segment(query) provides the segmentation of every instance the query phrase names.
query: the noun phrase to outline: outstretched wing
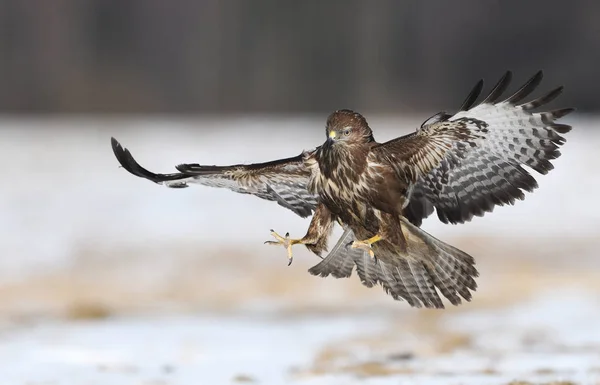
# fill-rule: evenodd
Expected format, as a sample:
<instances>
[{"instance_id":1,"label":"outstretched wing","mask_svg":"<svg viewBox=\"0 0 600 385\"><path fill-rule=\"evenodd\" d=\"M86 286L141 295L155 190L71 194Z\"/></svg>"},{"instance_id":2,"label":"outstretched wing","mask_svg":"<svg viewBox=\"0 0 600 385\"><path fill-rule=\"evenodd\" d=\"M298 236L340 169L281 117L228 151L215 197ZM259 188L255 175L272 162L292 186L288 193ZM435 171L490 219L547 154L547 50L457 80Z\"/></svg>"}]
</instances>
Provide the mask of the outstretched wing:
<instances>
[{"instance_id":1,"label":"outstretched wing","mask_svg":"<svg viewBox=\"0 0 600 385\"><path fill-rule=\"evenodd\" d=\"M310 172L304 165L303 159L311 153L306 152L294 157L263 163L244 165L216 166L193 164L183 164L176 166L178 173L164 174L153 173L142 167L132 156L130 152L115 139L111 138L112 149L121 166L134 175L171 188L183 188L192 183L213 187L226 188L239 193L251 194L267 200L274 201L302 217L309 217L317 205L317 197L309 192L307 188Z\"/></svg>"},{"instance_id":2,"label":"outstretched wing","mask_svg":"<svg viewBox=\"0 0 600 385\"><path fill-rule=\"evenodd\" d=\"M436 208L439 219L445 223L462 223L492 210L496 205L513 204L516 199L524 199L524 191L532 192L537 186L537 182L523 166L527 166L541 174L547 174L553 167L550 161L561 156L558 147L566 142L561 135L570 131L571 126L554 123L557 119L573 111L569 108L543 112L532 112L553 100L563 91L561 86L545 95L526 103L518 104L538 86L544 76L541 70L511 96L502 101L496 102L509 85L512 75L509 70L481 103L472 107L481 90L481 80L466 99L459 112L452 116L445 113L436 114L422 125L416 132L382 144L374 148L374 154L387 160L396 170L399 176L407 179L413 183L413 193L404 213L409 220L417 225Z\"/></svg>"}]
</instances>

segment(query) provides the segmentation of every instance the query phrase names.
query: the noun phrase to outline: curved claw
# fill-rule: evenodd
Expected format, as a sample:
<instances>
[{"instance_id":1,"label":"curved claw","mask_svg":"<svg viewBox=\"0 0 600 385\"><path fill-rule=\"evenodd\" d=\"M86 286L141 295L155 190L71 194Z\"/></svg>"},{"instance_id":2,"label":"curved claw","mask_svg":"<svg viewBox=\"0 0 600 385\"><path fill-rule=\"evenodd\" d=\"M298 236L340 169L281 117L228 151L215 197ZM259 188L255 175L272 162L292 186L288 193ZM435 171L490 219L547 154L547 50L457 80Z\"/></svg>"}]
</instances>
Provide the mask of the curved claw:
<instances>
[{"instance_id":1,"label":"curved claw","mask_svg":"<svg viewBox=\"0 0 600 385\"><path fill-rule=\"evenodd\" d=\"M372 249L372 247L370 243L364 241L360 241L356 240L349 244L351 248L357 248L368 252L370 256L370 257L375 259L375 255ZM345 246L348 247L348 246L349 245Z\"/></svg>"},{"instance_id":2,"label":"curved claw","mask_svg":"<svg viewBox=\"0 0 600 385\"><path fill-rule=\"evenodd\" d=\"M275 246L280 245L286 248L288 256L288 267L292 264L293 259L292 250L291 248L293 244L297 243L298 240L290 239L289 232L283 237L271 229L270 231L272 236L277 240L275 241L265 241L264 244L275 245Z\"/></svg>"}]
</instances>

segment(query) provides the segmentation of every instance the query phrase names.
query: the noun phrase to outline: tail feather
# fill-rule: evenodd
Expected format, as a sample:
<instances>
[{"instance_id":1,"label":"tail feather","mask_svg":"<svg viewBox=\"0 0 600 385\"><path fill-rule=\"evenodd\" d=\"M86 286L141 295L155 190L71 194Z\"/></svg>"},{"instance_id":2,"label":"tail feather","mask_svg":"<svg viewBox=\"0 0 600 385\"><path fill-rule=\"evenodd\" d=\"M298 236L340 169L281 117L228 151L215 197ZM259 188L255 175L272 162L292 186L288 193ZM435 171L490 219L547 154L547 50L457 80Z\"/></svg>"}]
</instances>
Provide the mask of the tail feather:
<instances>
[{"instance_id":1,"label":"tail feather","mask_svg":"<svg viewBox=\"0 0 600 385\"><path fill-rule=\"evenodd\" d=\"M374 264L369 254L363 250L348 247L348 244L355 240L354 234L350 228L346 228L344 232L329 254L319 263L309 269L309 274L325 277L331 275L337 278L345 278L350 276L355 265L357 274L364 285L368 287L372 287L378 283L379 271L378 267Z\"/></svg>"},{"instance_id":2,"label":"tail feather","mask_svg":"<svg viewBox=\"0 0 600 385\"><path fill-rule=\"evenodd\" d=\"M331 252L318 264L309 269L310 274L326 277L330 275L339 278L351 276L354 264L363 285L371 287L378 283L383 287L384 291L396 300L406 300L411 307L445 308L440 294L454 305L460 305L463 299L469 301L472 297L471 291L475 291L477 286L474 278L478 276L474 259L469 255L456 248L437 239L421 229L413 225L406 218L401 217L402 228L407 240L407 253L392 252L385 248L375 248L377 259L373 259L365 251L344 247L354 239L354 233L347 229Z\"/></svg>"},{"instance_id":3,"label":"tail feather","mask_svg":"<svg viewBox=\"0 0 600 385\"><path fill-rule=\"evenodd\" d=\"M372 287L378 283L378 269L371 256L365 251L361 251L361 255L354 259L357 269L357 273L363 284L368 287Z\"/></svg>"},{"instance_id":4,"label":"tail feather","mask_svg":"<svg viewBox=\"0 0 600 385\"><path fill-rule=\"evenodd\" d=\"M393 271L396 271L395 267L386 265L386 263L382 261L375 262L378 268L378 279L385 292L390 295L396 300L405 300L413 307L417 307L417 304L409 294L407 289L401 279L399 279L395 276Z\"/></svg>"},{"instance_id":5,"label":"tail feather","mask_svg":"<svg viewBox=\"0 0 600 385\"><path fill-rule=\"evenodd\" d=\"M443 308L444 306L441 300L433 282L432 278L425 267L425 264L421 261L409 261L409 266L411 266L411 270L414 274L418 285L424 295L424 299L428 302L424 304L426 307L437 308Z\"/></svg>"},{"instance_id":6,"label":"tail feather","mask_svg":"<svg viewBox=\"0 0 600 385\"><path fill-rule=\"evenodd\" d=\"M471 290L476 290L477 286L474 278L479 275L475 267L475 260L468 254L448 244L443 242L432 236L423 230L413 225L406 218L400 217L404 230L411 234L407 237L408 243L407 249L409 253L414 253L421 259L423 263L428 264L434 268L429 270L434 273L431 277L442 294L455 305L461 302L460 298L456 296L456 292L464 299L468 301L472 298ZM428 247L424 248L419 242L424 244Z\"/></svg>"},{"instance_id":7,"label":"tail feather","mask_svg":"<svg viewBox=\"0 0 600 385\"><path fill-rule=\"evenodd\" d=\"M381 284L385 292L390 295L396 300L401 300L401 297L407 296L406 288L400 285L398 281L394 279L393 275L388 269L385 263L377 260L378 270L378 280Z\"/></svg>"},{"instance_id":8,"label":"tail feather","mask_svg":"<svg viewBox=\"0 0 600 385\"><path fill-rule=\"evenodd\" d=\"M361 257L363 253L362 250L346 248L347 244L352 242L355 238L351 228L346 228L344 232L336 244L331 251L321 262L309 269L309 274L325 277L331 275L337 278L346 278L351 276L355 264L354 262L355 258Z\"/></svg>"},{"instance_id":9,"label":"tail feather","mask_svg":"<svg viewBox=\"0 0 600 385\"><path fill-rule=\"evenodd\" d=\"M450 283L443 277L447 277L447 273L437 265L433 267L425 265L435 285L442 295L450 301L450 303L456 306L460 304L461 300L453 286L451 282Z\"/></svg>"},{"instance_id":10,"label":"tail feather","mask_svg":"<svg viewBox=\"0 0 600 385\"><path fill-rule=\"evenodd\" d=\"M421 287L417 281L413 271L411 269L409 262L405 259L399 259L396 261L396 271L408 290L409 296L416 299L418 304L416 307L421 307L422 305L426 305L426 299L425 294L421 291Z\"/></svg>"}]
</instances>

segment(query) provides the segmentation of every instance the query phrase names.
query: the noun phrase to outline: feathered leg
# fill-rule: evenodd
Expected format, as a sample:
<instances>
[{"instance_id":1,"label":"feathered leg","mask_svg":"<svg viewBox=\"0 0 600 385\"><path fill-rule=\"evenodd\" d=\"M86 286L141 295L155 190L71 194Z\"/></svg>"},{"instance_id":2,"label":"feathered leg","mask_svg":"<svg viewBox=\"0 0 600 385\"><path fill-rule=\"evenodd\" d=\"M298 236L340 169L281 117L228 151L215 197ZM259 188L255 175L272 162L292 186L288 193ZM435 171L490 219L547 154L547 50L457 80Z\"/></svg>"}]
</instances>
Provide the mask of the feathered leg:
<instances>
[{"instance_id":1,"label":"feathered leg","mask_svg":"<svg viewBox=\"0 0 600 385\"><path fill-rule=\"evenodd\" d=\"M327 244L327 240L331 232L334 223L332 214L321 202L316 209L306 234L302 239L291 239L288 232L284 238L273 230L271 230L271 234L277 241L265 241L265 244L276 245L281 245L286 248L288 256L288 266L292 264L293 259L292 248L293 244L304 244L310 250L319 256L326 248Z\"/></svg>"}]
</instances>

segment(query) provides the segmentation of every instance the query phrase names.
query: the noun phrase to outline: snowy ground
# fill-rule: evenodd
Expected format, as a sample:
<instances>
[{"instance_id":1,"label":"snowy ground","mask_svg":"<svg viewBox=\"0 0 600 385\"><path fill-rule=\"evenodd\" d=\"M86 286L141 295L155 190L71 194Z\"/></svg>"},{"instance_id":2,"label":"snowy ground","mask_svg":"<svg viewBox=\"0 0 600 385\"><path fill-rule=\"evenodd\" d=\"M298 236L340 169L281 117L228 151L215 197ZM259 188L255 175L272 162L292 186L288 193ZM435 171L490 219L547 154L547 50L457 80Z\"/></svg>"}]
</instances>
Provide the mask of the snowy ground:
<instances>
[{"instance_id":1,"label":"snowy ground","mask_svg":"<svg viewBox=\"0 0 600 385\"><path fill-rule=\"evenodd\" d=\"M600 184L597 118L564 119L574 126L554 171L538 180L541 188L513 207L505 207L463 226L447 226L430 217L424 229L477 257L480 286L471 303L441 311L415 310L384 295L380 288L366 289L354 278L343 280L315 278L305 272L318 259L299 247L293 266L287 268L284 250L262 246L270 228L300 235L309 223L271 202L205 187L168 190L120 170L110 148L109 139L114 135L150 170L169 173L180 162L222 164L261 161L294 155L323 141L322 118L241 118L235 119L124 119L46 118L38 120L0 119L0 161L5 165L0 204L0 384L216 384L237 382L323 384L371 383L376 384L504 384L516 380L545 383L568 381L579 384L600 384L600 237L600 212L595 201ZM423 119L370 118L378 141L407 133Z\"/></svg>"}]
</instances>

